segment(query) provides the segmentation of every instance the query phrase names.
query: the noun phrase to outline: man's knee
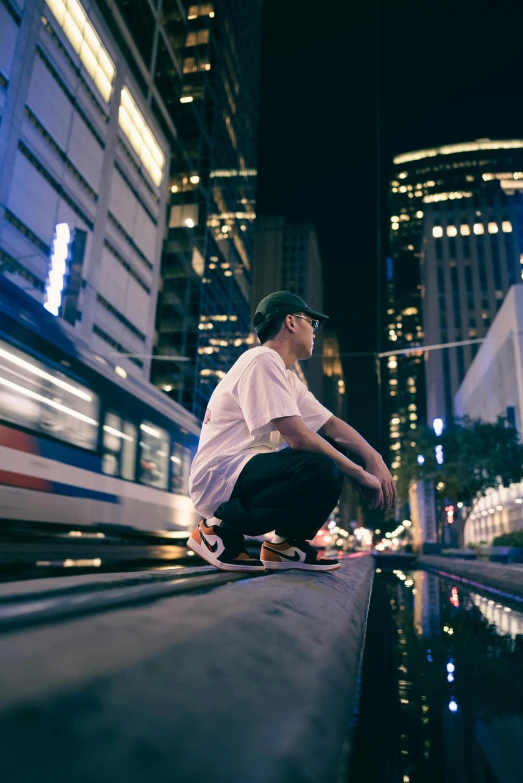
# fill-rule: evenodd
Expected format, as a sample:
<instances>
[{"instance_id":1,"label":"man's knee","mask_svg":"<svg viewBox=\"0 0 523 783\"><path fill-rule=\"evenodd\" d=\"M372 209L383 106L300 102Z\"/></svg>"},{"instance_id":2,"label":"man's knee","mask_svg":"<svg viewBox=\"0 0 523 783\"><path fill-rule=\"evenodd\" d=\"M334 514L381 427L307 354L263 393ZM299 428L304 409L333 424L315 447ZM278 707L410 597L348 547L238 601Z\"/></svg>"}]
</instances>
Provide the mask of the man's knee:
<instances>
[{"instance_id":1,"label":"man's knee","mask_svg":"<svg viewBox=\"0 0 523 783\"><path fill-rule=\"evenodd\" d=\"M319 453L313 453L310 455L312 458L310 468L314 476L321 479L329 484L334 484L340 480L340 471L334 459L327 455Z\"/></svg>"}]
</instances>

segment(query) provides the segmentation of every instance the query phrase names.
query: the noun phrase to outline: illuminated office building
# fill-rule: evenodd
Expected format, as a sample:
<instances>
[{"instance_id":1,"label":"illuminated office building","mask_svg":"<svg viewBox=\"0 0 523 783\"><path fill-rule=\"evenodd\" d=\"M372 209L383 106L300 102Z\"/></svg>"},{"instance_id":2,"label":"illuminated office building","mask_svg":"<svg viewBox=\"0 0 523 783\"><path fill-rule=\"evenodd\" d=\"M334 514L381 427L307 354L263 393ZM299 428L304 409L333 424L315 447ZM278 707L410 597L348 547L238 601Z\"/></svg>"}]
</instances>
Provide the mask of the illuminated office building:
<instances>
[{"instance_id":1,"label":"illuminated office building","mask_svg":"<svg viewBox=\"0 0 523 783\"><path fill-rule=\"evenodd\" d=\"M5 0L0 6L0 270L26 290L44 305L51 296L53 311L65 320L66 328L105 361L117 361L126 372L149 376L175 400L201 416L212 388L246 345L250 334L250 287L255 199L261 0L236 5L232 0L197 4L165 0L161 5L145 0L25 0ZM62 261L52 252L56 240L63 251L65 234L76 240L74 258L61 279ZM152 353L182 356L186 362L150 361ZM158 288L163 292L157 308Z\"/></svg>"},{"instance_id":2,"label":"illuminated office building","mask_svg":"<svg viewBox=\"0 0 523 783\"><path fill-rule=\"evenodd\" d=\"M346 421L347 419L347 401L343 368L341 359L338 339L335 333L326 326L323 333L323 358L322 362L323 378L323 404L336 416Z\"/></svg>"},{"instance_id":3,"label":"illuminated office building","mask_svg":"<svg viewBox=\"0 0 523 783\"><path fill-rule=\"evenodd\" d=\"M287 290L294 292L304 299L311 308L323 313L323 290L321 258L315 228L311 223L290 221L280 216L260 216L257 222L256 233L256 248L252 290L252 307L253 313L260 300L274 291ZM300 365L304 373L307 384L318 399L323 400L324 391L322 362L321 362L324 328L318 331L316 338L313 357Z\"/></svg>"},{"instance_id":4,"label":"illuminated office building","mask_svg":"<svg viewBox=\"0 0 523 783\"><path fill-rule=\"evenodd\" d=\"M149 377L154 331L155 312L169 180L169 142L150 108L149 92L155 92L150 64L145 65L138 48L116 11L109 11L105 4L71 0L6 0L0 7L0 271L64 321L64 326L74 339L88 346L104 362L112 363L123 372ZM70 270L66 268L68 241L74 237L75 247Z\"/></svg>"},{"instance_id":5,"label":"illuminated office building","mask_svg":"<svg viewBox=\"0 0 523 783\"><path fill-rule=\"evenodd\" d=\"M455 397L455 409L458 416L478 419L495 424L501 420L516 428L521 439L523 431L523 284L518 284L511 287L472 363L468 369ZM506 487L502 486L491 488L480 498L475 500L465 523L464 543L491 542L496 536L523 529L522 505L523 501L523 481Z\"/></svg>"},{"instance_id":6,"label":"illuminated office building","mask_svg":"<svg viewBox=\"0 0 523 783\"><path fill-rule=\"evenodd\" d=\"M520 196L507 196L497 181L493 181L480 196L441 211L434 211L434 206L429 204L425 217L425 232L422 255L423 317L426 344L431 345L465 341L484 338L510 287L521 279L520 253L523 249L523 215ZM427 412L429 422L439 417L445 422L451 421L454 415L453 403L454 397L479 347L479 342L429 352L425 362Z\"/></svg>"},{"instance_id":7,"label":"illuminated office building","mask_svg":"<svg viewBox=\"0 0 523 783\"><path fill-rule=\"evenodd\" d=\"M239 4L229 0L213 3L169 2L163 4L162 55L158 54L156 77L167 101L170 94L176 95L169 110L176 125L177 137L171 140L175 151L171 162L168 228L162 263L162 285L157 312L157 356L178 356L180 361L153 361L153 380L159 387L202 419L212 390L242 352L254 344L250 307L256 197L257 123L261 34L261 0L252 0Z\"/></svg>"},{"instance_id":8,"label":"illuminated office building","mask_svg":"<svg viewBox=\"0 0 523 783\"><path fill-rule=\"evenodd\" d=\"M523 186L523 140L479 140L398 155L394 160L389 196L390 230L390 258L387 264L387 350L400 350L444 341L442 337L468 339L473 329L480 338L507 290L517 265L516 216L518 193ZM417 426L427 422L427 402L430 416L444 400L446 420L452 416L452 395L458 387L461 369L465 372L473 352L467 347L463 352L451 354L452 348L429 359L427 378L422 351L387 359L386 371L390 452L393 469L400 467L402 444L415 442ZM447 328L439 317L438 273L444 285L440 288L448 315ZM485 251L486 289L482 276L478 236L484 236ZM484 235L474 234L475 223L482 223ZM497 234L490 232L489 223L497 223ZM502 230L504 222L512 226L512 232ZM443 230L440 236L433 236L433 228ZM501 286L494 279L499 269Z\"/></svg>"}]
</instances>

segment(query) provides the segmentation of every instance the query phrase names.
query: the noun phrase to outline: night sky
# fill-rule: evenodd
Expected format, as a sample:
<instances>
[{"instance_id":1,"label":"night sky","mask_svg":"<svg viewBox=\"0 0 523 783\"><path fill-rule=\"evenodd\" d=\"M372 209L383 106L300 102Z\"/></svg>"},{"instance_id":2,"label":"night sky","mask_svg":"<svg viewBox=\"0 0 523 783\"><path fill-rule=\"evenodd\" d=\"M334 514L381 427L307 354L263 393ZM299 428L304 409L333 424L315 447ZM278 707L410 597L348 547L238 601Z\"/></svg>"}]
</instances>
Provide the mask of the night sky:
<instances>
[{"instance_id":1,"label":"night sky","mask_svg":"<svg viewBox=\"0 0 523 783\"><path fill-rule=\"evenodd\" d=\"M260 133L258 214L282 214L294 219L312 220L317 226L324 271L325 309L338 333L343 352L374 351L378 349L378 282L377 241L379 192L382 217L382 259L387 256L387 184L393 155L418 148L483 138L523 138L523 69L520 41L523 19L518 3L457 0L380 1L379 125L377 125L377 89L376 4L332 0L314 5L292 0L265 0L265 16ZM344 363L349 405L349 422L377 446L376 385L372 359L346 359ZM388 350L382 340L379 350Z\"/></svg>"}]
</instances>

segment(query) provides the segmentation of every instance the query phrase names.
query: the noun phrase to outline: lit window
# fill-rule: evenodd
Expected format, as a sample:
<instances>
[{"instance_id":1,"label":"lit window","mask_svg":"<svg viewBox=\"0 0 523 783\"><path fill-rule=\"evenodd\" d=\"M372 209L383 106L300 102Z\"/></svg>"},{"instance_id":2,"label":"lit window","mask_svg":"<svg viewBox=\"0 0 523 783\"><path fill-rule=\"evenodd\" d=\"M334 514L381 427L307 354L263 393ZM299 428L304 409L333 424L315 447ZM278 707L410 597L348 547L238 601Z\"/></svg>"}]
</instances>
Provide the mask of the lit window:
<instances>
[{"instance_id":1,"label":"lit window","mask_svg":"<svg viewBox=\"0 0 523 783\"><path fill-rule=\"evenodd\" d=\"M416 212L416 218L420 219L421 218L422 218L424 214L423 211L420 210Z\"/></svg>"},{"instance_id":2,"label":"lit window","mask_svg":"<svg viewBox=\"0 0 523 783\"><path fill-rule=\"evenodd\" d=\"M212 18L214 17L214 3L200 3L202 4L194 5L190 6L188 10L187 15L188 20L192 20L201 17L208 16Z\"/></svg>"},{"instance_id":3,"label":"lit window","mask_svg":"<svg viewBox=\"0 0 523 783\"><path fill-rule=\"evenodd\" d=\"M43 433L77 446L94 451L97 447L99 399L91 390L71 379L62 372L37 360L7 343L0 340L0 419L25 428Z\"/></svg>"},{"instance_id":4,"label":"lit window","mask_svg":"<svg viewBox=\"0 0 523 783\"><path fill-rule=\"evenodd\" d=\"M463 236L469 236L471 232L470 231L470 226L467 224L462 224L460 227L460 234Z\"/></svg>"},{"instance_id":5,"label":"lit window","mask_svg":"<svg viewBox=\"0 0 523 783\"><path fill-rule=\"evenodd\" d=\"M188 493L188 484L191 462L191 453L188 448L178 443L174 442L172 448L171 458L171 465L172 491L175 492Z\"/></svg>"},{"instance_id":6,"label":"lit window","mask_svg":"<svg viewBox=\"0 0 523 783\"><path fill-rule=\"evenodd\" d=\"M484 228L483 224L479 223L475 223L473 227L474 234L479 235L484 234Z\"/></svg>"},{"instance_id":7,"label":"lit window","mask_svg":"<svg viewBox=\"0 0 523 783\"><path fill-rule=\"evenodd\" d=\"M189 57L184 59L183 66L183 73L192 73L201 71L205 70L207 71L211 69L211 65L209 61L204 61L197 59L193 57Z\"/></svg>"},{"instance_id":8,"label":"lit window","mask_svg":"<svg viewBox=\"0 0 523 783\"><path fill-rule=\"evenodd\" d=\"M404 193L407 192L407 187L405 186L401 186L399 189L400 193Z\"/></svg>"},{"instance_id":9,"label":"lit window","mask_svg":"<svg viewBox=\"0 0 523 783\"><path fill-rule=\"evenodd\" d=\"M82 63L93 80L100 93L106 102L110 101L115 72L114 65L82 6L77 0L46 0L47 4L53 13L68 39L79 56Z\"/></svg>"},{"instance_id":10,"label":"lit window","mask_svg":"<svg viewBox=\"0 0 523 783\"><path fill-rule=\"evenodd\" d=\"M155 185L159 187L162 181L165 161L165 157L127 88L123 86L119 111L119 123L122 129Z\"/></svg>"},{"instance_id":11,"label":"lit window","mask_svg":"<svg viewBox=\"0 0 523 783\"><path fill-rule=\"evenodd\" d=\"M450 225L447 228L447 234L448 236L453 237L457 235L457 230L456 226Z\"/></svg>"},{"instance_id":12,"label":"lit window","mask_svg":"<svg viewBox=\"0 0 523 783\"><path fill-rule=\"evenodd\" d=\"M503 221L502 224L502 231L506 233L508 233L512 231L512 225L510 221Z\"/></svg>"},{"instance_id":13,"label":"lit window","mask_svg":"<svg viewBox=\"0 0 523 783\"><path fill-rule=\"evenodd\" d=\"M202 30L190 32L187 36L185 44L186 47L190 47L200 45L206 45L209 41L209 29L202 29Z\"/></svg>"},{"instance_id":14,"label":"lit window","mask_svg":"<svg viewBox=\"0 0 523 783\"><path fill-rule=\"evenodd\" d=\"M167 489L168 479L169 451L169 437L167 432L155 425L143 422L140 426L140 446L139 481L150 486Z\"/></svg>"},{"instance_id":15,"label":"lit window","mask_svg":"<svg viewBox=\"0 0 523 783\"><path fill-rule=\"evenodd\" d=\"M399 174L399 178L401 179L405 179L408 175L408 173L406 172L402 172Z\"/></svg>"},{"instance_id":16,"label":"lit window","mask_svg":"<svg viewBox=\"0 0 523 783\"><path fill-rule=\"evenodd\" d=\"M497 223L495 222L489 222L488 225L488 229L489 233L493 234L498 233L499 229Z\"/></svg>"},{"instance_id":17,"label":"lit window","mask_svg":"<svg viewBox=\"0 0 523 783\"><path fill-rule=\"evenodd\" d=\"M135 425L108 411L105 416L105 423L103 427L103 450L102 469L105 474L121 477L130 480L134 480L135 472L136 439L137 431Z\"/></svg>"},{"instance_id":18,"label":"lit window","mask_svg":"<svg viewBox=\"0 0 523 783\"><path fill-rule=\"evenodd\" d=\"M393 223L392 226L392 230L398 230L399 228L399 224L397 223Z\"/></svg>"},{"instance_id":19,"label":"lit window","mask_svg":"<svg viewBox=\"0 0 523 783\"><path fill-rule=\"evenodd\" d=\"M434 226L432 231L433 235L433 237L439 238L443 236L443 228L440 226Z\"/></svg>"},{"instance_id":20,"label":"lit window","mask_svg":"<svg viewBox=\"0 0 523 783\"><path fill-rule=\"evenodd\" d=\"M180 205L172 205L169 216L169 228L174 228L187 227L192 228L199 223L199 213L198 204L184 204Z\"/></svg>"}]
</instances>

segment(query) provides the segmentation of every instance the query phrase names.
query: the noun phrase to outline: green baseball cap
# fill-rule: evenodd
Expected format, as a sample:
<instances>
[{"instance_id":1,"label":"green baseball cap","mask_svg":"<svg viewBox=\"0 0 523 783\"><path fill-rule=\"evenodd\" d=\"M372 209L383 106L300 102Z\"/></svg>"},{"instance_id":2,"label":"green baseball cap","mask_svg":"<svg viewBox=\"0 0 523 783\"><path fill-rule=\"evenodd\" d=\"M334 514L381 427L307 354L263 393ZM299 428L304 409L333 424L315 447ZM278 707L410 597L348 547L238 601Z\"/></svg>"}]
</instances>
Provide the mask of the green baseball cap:
<instances>
[{"instance_id":1,"label":"green baseball cap","mask_svg":"<svg viewBox=\"0 0 523 783\"><path fill-rule=\"evenodd\" d=\"M283 290L271 294L262 299L258 305L253 320L253 325L257 335L273 320L278 317L303 312L318 320L321 323L326 320L328 316L310 308L304 300L296 294L289 291Z\"/></svg>"}]
</instances>

